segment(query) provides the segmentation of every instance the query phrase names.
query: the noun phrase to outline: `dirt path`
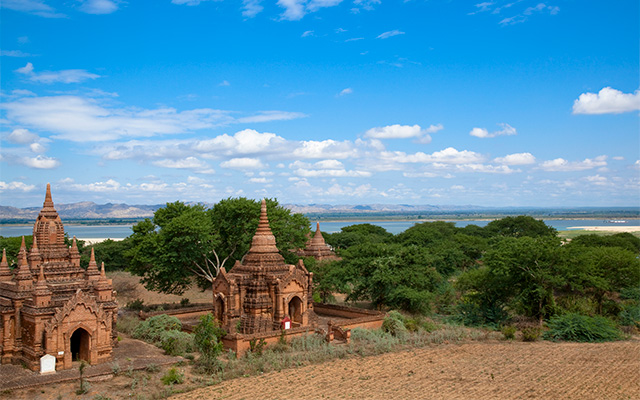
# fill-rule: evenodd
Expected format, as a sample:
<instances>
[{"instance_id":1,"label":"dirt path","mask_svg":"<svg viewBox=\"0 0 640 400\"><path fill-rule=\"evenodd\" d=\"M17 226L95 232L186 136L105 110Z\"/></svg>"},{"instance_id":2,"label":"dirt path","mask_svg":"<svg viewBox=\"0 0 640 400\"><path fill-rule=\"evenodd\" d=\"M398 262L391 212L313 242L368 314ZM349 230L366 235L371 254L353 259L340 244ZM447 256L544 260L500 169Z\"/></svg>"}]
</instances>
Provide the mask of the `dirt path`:
<instances>
[{"instance_id":1,"label":"dirt path","mask_svg":"<svg viewBox=\"0 0 640 400\"><path fill-rule=\"evenodd\" d=\"M175 400L218 399L415 399L640 399L640 341L627 341L600 344L497 342L472 343L432 347L365 358L341 360L248 378L243 378L171 397Z\"/></svg>"}]
</instances>

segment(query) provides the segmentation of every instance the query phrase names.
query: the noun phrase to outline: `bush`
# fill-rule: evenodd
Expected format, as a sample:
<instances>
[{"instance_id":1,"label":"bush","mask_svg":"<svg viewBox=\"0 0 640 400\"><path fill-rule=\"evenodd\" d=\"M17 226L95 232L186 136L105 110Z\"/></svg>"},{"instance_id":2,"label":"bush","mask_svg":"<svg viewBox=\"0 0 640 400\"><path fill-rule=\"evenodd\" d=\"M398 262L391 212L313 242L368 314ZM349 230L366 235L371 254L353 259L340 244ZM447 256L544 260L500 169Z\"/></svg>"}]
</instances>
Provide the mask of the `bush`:
<instances>
[{"instance_id":1,"label":"bush","mask_svg":"<svg viewBox=\"0 0 640 400\"><path fill-rule=\"evenodd\" d=\"M537 341L540 337L542 332L542 328L538 325L529 325L522 328L522 333L523 341L528 342L532 342Z\"/></svg>"},{"instance_id":2,"label":"bush","mask_svg":"<svg viewBox=\"0 0 640 400\"><path fill-rule=\"evenodd\" d=\"M137 316L133 315L125 315L121 317L118 317L116 327L118 331L130 335L134 334L133 333L141 322L141 321Z\"/></svg>"},{"instance_id":3,"label":"bush","mask_svg":"<svg viewBox=\"0 0 640 400\"><path fill-rule=\"evenodd\" d=\"M515 338L515 334L517 330L515 326L511 325L505 325L501 327L501 332L506 340L512 340Z\"/></svg>"},{"instance_id":4,"label":"bush","mask_svg":"<svg viewBox=\"0 0 640 400\"><path fill-rule=\"evenodd\" d=\"M406 338L408 334L408 331L404 323L404 316L396 311L391 311L385 316L382 327L383 331L387 332L396 337L402 340Z\"/></svg>"},{"instance_id":5,"label":"bush","mask_svg":"<svg viewBox=\"0 0 640 400\"><path fill-rule=\"evenodd\" d=\"M158 343L161 341L161 337L164 332L173 330L178 331L182 330L182 325L178 318L164 314L156 316L153 316L142 322L137 326L133 333L134 338L153 343Z\"/></svg>"},{"instance_id":6,"label":"bush","mask_svg":"<svg viewBox=\"0 0 640 400\"><path fill-rule=\"evenodd\" d=\"M619 316L620 320L620 325L630 327L634 327L640 329L640 304L631 304L623 307L622 311L621 311Z\"/></svg>"},{"instance_id":7,"label":"bush","mask_svg":"<svg viewBox=\"0 0 640 400\"><path fill-rule=\"evenodd\" d=\"M184 373L180 371L176 370L178 369L174 367L171 367L167 372L161 379L161 380L165 385L180 384L184 382Z\"/></svg>"},{"instance_id":8,"label":"bush","mask_svg":"<svg viewBox=\"0 0 640 400\"><path fill-rule=\"evenodd\" d=\"M181 356L194 350L194 342L193 335L185 332L174 330L161 332L160 339L160 346L168 355Z\"/></svg>"},{"instance_id":9,"label":"bush","mask_svg":"<svg viewBox=\"0 0 640 400\"><path fill-rule=\"evenodd\" d=\"M144 306L144 301L141 299L138 299L131 301L126 304L125 308L135 311L139 311L143 310Z\"/></svg>"},{"instance_id":10,"label":"bush","mask_svg":"<svg viewBox=\"0 0 640 400\"><path fill-rule=\"evenodd\" d=\"M550 329L544 334L544 338L548 340L560 340L582 342L601 342L618 340L622 338L621 332L617 328L613 322L607 318L599 316L590 317L574 313L552 317L548 324Z\"/></svg>"}]
</instances>

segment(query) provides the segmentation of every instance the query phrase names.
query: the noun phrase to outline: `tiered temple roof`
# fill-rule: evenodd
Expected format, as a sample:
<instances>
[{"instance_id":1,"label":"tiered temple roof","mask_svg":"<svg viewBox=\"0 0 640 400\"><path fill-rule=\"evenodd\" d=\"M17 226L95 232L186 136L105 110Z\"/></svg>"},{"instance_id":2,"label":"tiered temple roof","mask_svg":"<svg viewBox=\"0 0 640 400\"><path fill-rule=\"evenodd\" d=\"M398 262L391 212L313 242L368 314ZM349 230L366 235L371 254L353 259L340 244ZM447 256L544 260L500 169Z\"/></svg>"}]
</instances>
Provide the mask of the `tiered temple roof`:
<instances>
[{"instance_id":1,"label":"tiered temple roof","mask_svg":"<svg viewBox=\"0 0 640 400\"><path fill-rule=\"evenodd\" d=\"M297 254L301 256L313 257L319 260L341 260L334 252L329 245L327 245L321 232L319 223L318 221L315 233L307 242L305 248L298 251Z\"/></svg>"}]
</instances>

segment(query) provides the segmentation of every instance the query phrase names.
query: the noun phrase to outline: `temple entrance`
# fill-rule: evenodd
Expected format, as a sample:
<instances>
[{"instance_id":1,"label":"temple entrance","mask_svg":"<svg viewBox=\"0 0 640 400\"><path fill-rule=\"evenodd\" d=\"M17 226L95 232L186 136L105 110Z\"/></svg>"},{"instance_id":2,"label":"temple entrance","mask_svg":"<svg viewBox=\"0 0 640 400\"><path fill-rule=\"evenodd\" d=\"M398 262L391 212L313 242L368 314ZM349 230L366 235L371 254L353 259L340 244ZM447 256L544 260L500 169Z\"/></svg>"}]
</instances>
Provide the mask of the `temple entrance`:
<instances>
[{"instance_id":1,"label":"temple entrance","mask_svg":"<svg viewBox=\"0 0 640 400\"><path fill-rule=\"evenodd\" d=\"M224 309L224 302L221 297L217 297L215 301L215 318L221 323L223 323Z\"/></svg>"},{"instance_id":2,"label":"temple entrance","mask_svg":"<svg viewBox=\"0 0 640 400\"><path fill-rule=\"evenodd\" d=\"M298 296L294 296L290 301L288 305L288 313L290 318L294 323L301 324L302 322L302 301Z\"/></svg>"},{"instance_id":3,"label":"temple entrance","mask_svg":"<svg viewBox=\"0 0 640 400\"><path fill-rule=\"evenodd\" d=\"M70 339L70 348L72 355L72 361L78 361L82 360L90 362L90 343L91 337L89 333L85 330L79 327L72 335Z\"/></svg>"}]
</instances>

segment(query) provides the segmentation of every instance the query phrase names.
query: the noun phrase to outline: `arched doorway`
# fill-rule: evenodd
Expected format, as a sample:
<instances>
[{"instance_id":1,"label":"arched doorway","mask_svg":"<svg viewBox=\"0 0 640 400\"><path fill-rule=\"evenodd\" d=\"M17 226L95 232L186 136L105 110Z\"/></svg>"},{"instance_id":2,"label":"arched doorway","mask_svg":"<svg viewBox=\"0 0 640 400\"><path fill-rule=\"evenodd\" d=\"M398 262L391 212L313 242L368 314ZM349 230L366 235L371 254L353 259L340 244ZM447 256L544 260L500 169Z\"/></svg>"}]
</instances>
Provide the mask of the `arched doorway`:
<instances>
[{"instance_id":1,"label":"arched doorway","mask_svg":"<svg viewBox=\"0 0 640 400\"><path fill-rule=\"evenodd\" d=\"M302 322L302 301L298 296L294 296L289 302L288 307L288 313L290 318L294 323L301 324Z\"/></svg>"},{"instance_id":2,"label":"arched doorway","mask_svg":"<svg viewBox=\"0 0 640 400\"><path fill-rule=\"evenodd\" d=\"M215 301L215 317L221 324L223 323L224 309L224 301L221 296L218 296Z\"/></svg>"},{"instance_id":3,"label":"arched doorway","mask_svg":"<svg viewBox=\"0 0 640 400\"><path fill-rule=\"evenodd\" d=\"M90 345L91 337L89 333L82 328L78 328L71 336L70 341L70 349L72 356L72 361L76 361L83 360L90 362Z\"/></svg>"}]
</instances>

